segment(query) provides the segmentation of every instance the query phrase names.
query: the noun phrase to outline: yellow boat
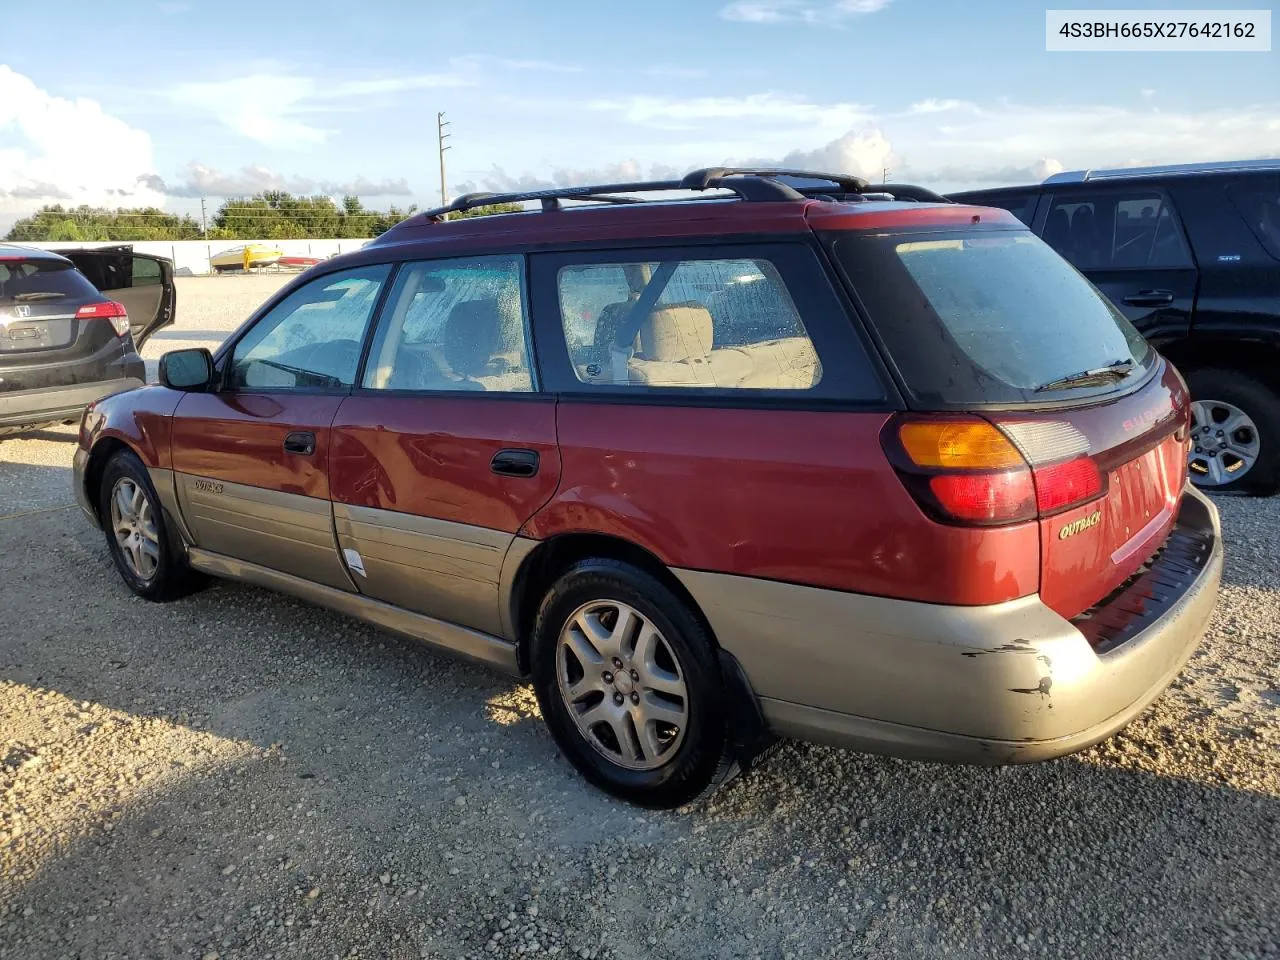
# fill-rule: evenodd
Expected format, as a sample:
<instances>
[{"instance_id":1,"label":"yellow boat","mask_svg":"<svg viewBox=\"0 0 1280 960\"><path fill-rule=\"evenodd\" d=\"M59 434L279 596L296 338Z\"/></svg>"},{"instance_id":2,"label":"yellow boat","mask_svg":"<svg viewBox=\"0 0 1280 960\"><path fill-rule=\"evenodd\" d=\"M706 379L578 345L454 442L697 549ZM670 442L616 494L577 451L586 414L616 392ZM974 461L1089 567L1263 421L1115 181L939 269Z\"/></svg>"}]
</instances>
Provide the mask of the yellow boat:
<instances>
[{"instance_id":1,"label":"yellow boat","mask_svg":"<svg viewBox=\"0 0 1280 960\"><path fill-rule=\"evenodd\" d=\"M214 271L219 272L235 270L247 270L277 263L283 254L282 249L266 244L249 244L226 249L210 257L210 265Z\"/></svg>"}]
</instances>

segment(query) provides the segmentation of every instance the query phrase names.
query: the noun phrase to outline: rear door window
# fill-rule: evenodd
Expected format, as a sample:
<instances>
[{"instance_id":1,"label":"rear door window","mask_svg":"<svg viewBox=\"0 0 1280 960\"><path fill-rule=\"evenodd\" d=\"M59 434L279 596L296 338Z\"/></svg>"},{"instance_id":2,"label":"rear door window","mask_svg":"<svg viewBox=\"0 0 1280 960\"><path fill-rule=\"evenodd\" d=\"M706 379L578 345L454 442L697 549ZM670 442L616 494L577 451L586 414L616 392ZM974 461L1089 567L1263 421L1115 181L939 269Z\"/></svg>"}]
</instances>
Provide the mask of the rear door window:
<instances>
[{"instance_id":1,"label":"rear door window","mask_svg":"<svg viewBox=\"0 0 1280 960\"><path fill-rule=\"evenodd\" d=\"M1227 191L1233 204L1266 251L1274 258L1280 260L1280 177L1231 183Z\"/></svg>"},{"instance_id":2,"label":"rear door window","mask_svg":"<svg viewBox=\"0 0 1280 960\"><path fill-rule=\"evenodd\" d=\"M490 256L402 264L374 337L362 384L371 390L442 391L528 392L534 389L524 306L523 259L516 256Z\"/></svg>"},{"instance_id":3,"label":"rear door window","mask_svg":"<svg viewBox=\"0 0 1280 960\"><path fill-rule=\"evenodd\" d=\"M851 234L836 241L835 253L913 396L924 405L957 406L978 403L1017 403L1096 395L1121 389L1149 367L1153 354L1134 327L1096 288L1029 231L993 231L979 234L952 232L878 236ZM1057 387L1054 382L1091 371L1093 375Z\"/></svg>"},{"instance_id":4,"label":"rear door window","mask_svg":"<svg viewBox=\"0 0 1280 960\"><path fill-rule=\"evenodd\" d=\"M1111 270L1191 267L1193 262L1176 215L1168 198L1157 191L1102 192L1086 194L1071 193L1054 196L1043 231L1044 241L1081 270Z\"/></svg>"}]
</instances>

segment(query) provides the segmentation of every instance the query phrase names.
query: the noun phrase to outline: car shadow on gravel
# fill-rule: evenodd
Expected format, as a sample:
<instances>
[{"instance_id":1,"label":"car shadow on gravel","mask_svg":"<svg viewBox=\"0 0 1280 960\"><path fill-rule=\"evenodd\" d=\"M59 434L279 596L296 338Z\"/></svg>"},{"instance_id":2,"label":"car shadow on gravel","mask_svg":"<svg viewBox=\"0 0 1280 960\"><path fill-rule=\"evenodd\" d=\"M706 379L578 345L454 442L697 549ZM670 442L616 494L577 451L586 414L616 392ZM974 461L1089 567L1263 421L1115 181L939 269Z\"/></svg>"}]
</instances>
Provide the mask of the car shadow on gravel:
<instances>
[{"instance_id":1,"label":"car shadow on gravel","mask_svg":"<svg viewBox=\"0 0 1280 960\"><path fill-rule=\"evenodd\" d=\"M0 523L0 557L39 542L23 572L31 588L0 585L10 629L0 643L0 673L7 681L252 745L248 758L205 769L182 769L119 805L115 817L88 816L8 899L18 907L0 927L0 956L120 955L241 957L346 955L354 946L366 957L509 956L532 939L597 956L959 956L1199 957L1229 943L1239 956L1270 956L1280 932L1280 802L1273 793L1213 785L1214 755L1195 760L1187 776L1146 772L1141 754L1163 749L1160 724L1146 721L1086 755L1027 767L989 769L927 765L789 744L761 768L693 809L656 815L617 803L587 787L560 756L540 723L528 688L321 609L249 587L220 583L173 605L137 601L119 582L97 532L62 513Z\"/></svg>"}]
</instances>

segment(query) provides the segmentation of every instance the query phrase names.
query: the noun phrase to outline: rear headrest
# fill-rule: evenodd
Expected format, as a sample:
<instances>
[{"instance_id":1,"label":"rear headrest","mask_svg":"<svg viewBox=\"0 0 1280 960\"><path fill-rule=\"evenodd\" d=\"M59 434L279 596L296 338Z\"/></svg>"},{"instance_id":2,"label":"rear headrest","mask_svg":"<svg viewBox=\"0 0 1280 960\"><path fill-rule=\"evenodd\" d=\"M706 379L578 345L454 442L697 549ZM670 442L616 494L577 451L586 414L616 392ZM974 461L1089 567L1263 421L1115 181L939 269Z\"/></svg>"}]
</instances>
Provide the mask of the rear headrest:
<instances>
[{"instance_id":1,"label":"rear headrest","mask_svg":"<svg viewBox=\"0 0 1280 960\"><path fill-rule=\"evenodd\" d=\"M442 332L441 347L445 359L454 372L464 376L474 377L483 373L498 345L501 323L501 314L498 299L478 299L458 303L452 308Z\"/></svg>"},{"instance_id":2,"label":"rear headrest","mask_svg":"<svg viewBox=\"0 0 1280 960\"><path fill-rule=\"evenodd\" d=\"M1064 244L1070 236L1070 230L1071 222L1065 210L1059 208L1052 211L1049 216L1044 230L1043 239L1052 246L1058 247Z\"/></svg>"},{"instance_id":3,"label":"rear headrest","mask_svg":"<svg viewBox=\"0 0 1280 960\"><path fill-rule=\"evenodd\" d=\"M697 303L683 303L656 307L641 325L639 333L642 354L646 360L677 361L706 358L711 354L713 337L712 318L707 308Z\"/></svg>"}]
</instances>

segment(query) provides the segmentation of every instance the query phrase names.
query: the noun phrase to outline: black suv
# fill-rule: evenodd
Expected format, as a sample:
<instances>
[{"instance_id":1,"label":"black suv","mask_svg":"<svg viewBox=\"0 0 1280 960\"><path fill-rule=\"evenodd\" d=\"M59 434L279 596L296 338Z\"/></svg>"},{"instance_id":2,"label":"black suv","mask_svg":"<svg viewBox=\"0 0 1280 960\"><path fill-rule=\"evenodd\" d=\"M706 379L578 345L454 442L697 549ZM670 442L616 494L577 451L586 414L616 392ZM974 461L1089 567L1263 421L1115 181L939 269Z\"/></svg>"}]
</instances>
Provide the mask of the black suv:
<instances>
[{"instance_id":1,"label":"black suv","mask_svg":"<svg viewBox=\"0 0 1280 960\"><path fill-rule=\"evenodd\" d=\"M172 262L165 258L135 253L127 246L53 252L0 243L0 436L56 422L78 420L85 406L109 394L143 385L146 368L137 351L150 333L173 322L175 303Z\"/></svg>"},{"instance_id":2,"label":"black suv","mask_svg":"<svg viewBox=\"0 0 1280 960\"><path fill-rule=\"evenodd\" d=\"M1280 160L1270 160L1065 172L1050 177L1040 185L951 193L952 200L1000 207L1013 212L1090 279L1186 376L1194 401L1194 442L1190 455L1190 476L1199 487L1270 494L1280 486Z\"/></svg>"}]
</instances>

